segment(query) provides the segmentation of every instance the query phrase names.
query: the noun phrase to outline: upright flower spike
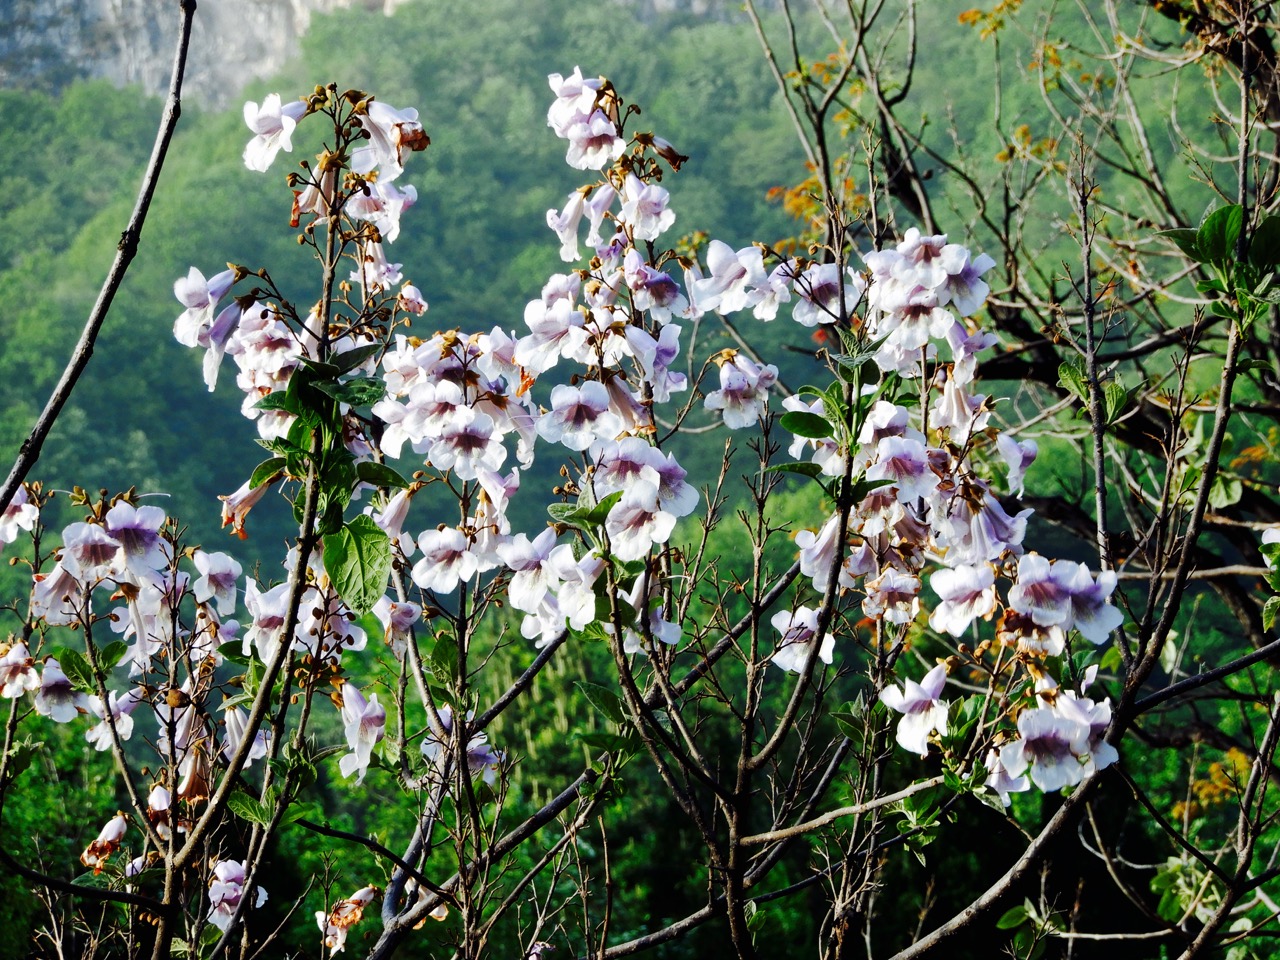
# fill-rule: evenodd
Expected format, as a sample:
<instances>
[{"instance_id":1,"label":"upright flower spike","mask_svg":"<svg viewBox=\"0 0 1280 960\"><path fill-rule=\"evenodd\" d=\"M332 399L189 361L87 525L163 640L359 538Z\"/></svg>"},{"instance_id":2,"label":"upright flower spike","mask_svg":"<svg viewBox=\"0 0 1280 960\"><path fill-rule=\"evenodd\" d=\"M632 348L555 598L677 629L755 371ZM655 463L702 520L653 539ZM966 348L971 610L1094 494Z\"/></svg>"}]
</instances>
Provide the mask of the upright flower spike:
<instances>
[{"instance_id":1,"label":"upright flower spike","mask_svg":"<svg viewBox=\"0 0 1280 960\"><path fill-rule=\"evenodd\" d=\"M939 664L927 673L920 683L907 679L902 690L895 685L886 687L880 694L880 700L891 709L904 715L898 724L896 738L898 743L904 748L923 757L928 755L928 736L935 731L941 736L947 733L947 703L940 698L946 679L946 668L944 664Z\"/></svg>"}]
</instances>

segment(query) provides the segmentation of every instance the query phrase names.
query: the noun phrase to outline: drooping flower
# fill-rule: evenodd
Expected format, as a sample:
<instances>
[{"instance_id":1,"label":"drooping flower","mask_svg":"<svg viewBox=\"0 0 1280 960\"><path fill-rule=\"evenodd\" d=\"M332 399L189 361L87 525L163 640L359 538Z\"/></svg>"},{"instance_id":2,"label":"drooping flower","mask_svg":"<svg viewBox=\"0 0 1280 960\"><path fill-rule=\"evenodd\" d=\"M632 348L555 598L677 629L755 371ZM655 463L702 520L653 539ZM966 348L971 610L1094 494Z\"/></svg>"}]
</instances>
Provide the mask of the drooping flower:
<instances>
[{"instance_id":1,"label":"drooping flower","mask_svg":"<svg viewBox=\"0 0 1280 960\"><path fill-rule=\"evenodd\" d=\"M498 769L504 757L489 744L486 733L480 732L469 736L466 750L468 771L473 775L481 775L486 784L492 785L496 780ZM448 754L449 739L453 732L453 711L446 705L439 709L438 714L446 739L442 741L434 731L429 730L421 745L421 752L426 760L436 766L442 765ZM467 721L472 720L472 713L468 712Z\"/></svg>"},{"instance_id":2,"label":"drooping flower","mask_svg":"<svg viewBox=\"0 0 1280 960\"><path fill-rule=\"evenodd\" d=\"M0 691L0 697L14 699L40 687L40 678L34 666L34 662L25 643L17 642L10 646L0 659L0 684L4 684Z\"/></svg>"},{"instance_id":3,"label":"drooping flower","mask_svg":"<svg viewBox=\"0 0 1280 960\"><path fill-rule=\"evenodd\" d=\"M93 869L95 875L100 874L110 856L119 848L127 827L127 823L123 814L118 813L102 829L96 839L85 849L80 858L82 865Z\"/></svg>"},{"instance_id":4,"label":"drooping flower","mask_svg":"<svg viewBox=\"0 0 1280 960\"><path fill-rule=\"evenodd\" d=\"M225 727L226 731L221 755L229 762L247 735L249 715L237 705L224 709ZM257 731L243 765L243 769L248 769L254 760L266 757L269 746L268 730L265 724Z\"/></svg>"},{"instance_id":5,"label":"drooping flower","mask_svg":"<svg viewBox=\"0 0 1280 960\"><path fill-rule=\"evenodd\" d=\"M824 634L818 641L818 612L806 606L801 606L792 611L779 611L771 620L771 624L782 636L770 660L784 671L801 673L809 659L814 643L818 645L816 657L828 665L833 662L834 638L830 633Z\"/></svg>"},{"instance_id":6,"label":"drooping flower","mask_svg":"<svg viewBox=\"0 0 1280 960\"><path fill-rule=\"evenodd\" d=\"M762 367L746 356L734 350L725 350L715 358L720 368L720 389L707 395L704 406L710 410L720 410L726 427L740 429L752 426L760 420L766 411L769 391L777 380L778 370L772 363Z\"/></svg>"},{"instance_id":7,"label":"drooping flower","mask_svg":"<svg viewBox=\"0 0 1280 960\"><path fill-rule=\"evenodd\" d=\"M88 709L90 714L99 718L100 722L86 732L85 739L99 751L106 751L112 747L111 730L107 718L109 712L117 734L122 741L130 740L133 730L133 721L132 714L137 705L146 698L146 691L139 686L121 696L115 691L109 691L107 705L104 709L101 697L94 695L88 697Z\"/></svg>"},{"instance_id":8,"label":"drooping flower","mask_svg":"<svg viewBox=\"0 0 1280 960\"><path fill-rule=\"evenodd\" d=\"M242 862L230 860L221 860L215 866L209 885L210 912L207 919L212 924L225 933L242 901L246 879L246 871ZM253 907L260 907L267 899L267 892L259 885L255 892Z\"/></svg>"},{"instance_id":9,"label":"drooping flower","mask_svg":"<svg viewBox=\"0 0 1280 960\"><path fill-rule=\"evenodd\" d=\"M243 110L245 123L255 135L246 146L243 157L246 167L257 172L266 172L280 150L292 151L291 137L297 123L306 114L307 104L301 101L282 104L280 95L273 93L267 96L260 105L251 101L245 103Z\"/></svg>"},{"instance_id":10,"label":"drooping flower","mask_svg":"<svg viewBox=\"0 0 1280 960\"><path fill-rule=\"evenodd\" d=\"M31 531L39 515L39 509L29 501L29 496L26 486L20 485L15 492L9 504L0 515L0 546L14 542L17 538L19 530Z\"/></svg>"},{"instance_id":11,"label":"drooping flower","mask_svg":"<svg viewBox=\"0 0 1280 960\"><path fill-rule=\"evenodd\" d=\"M193 561L200 575L191 588L197 603L214 602L220 616L228 616L235 613L237 590L236 584L242 571L241 565L233 558L222 552L209 553L202 550L195 550Z\"/></svg>"},{"instance_id":12,"label":"drooping flower","mask_svg":"<svg viewBox=\"0 0 1280 960\"><path fill-rule=\"evenodd\" d=\"M336 902L328 913L319 910L315 915L318 926L324 936L324 947L333 955L343 951L348 929L360 921L364 910L381 892L378 887L370 885L360 889L349 898Z\"/></svg>"},{"instance_id":13,"label":"drooping flower","mask_svg":"<svg viewBox=\"0 0 1280 960\"><path fill-rule=\"evenodd\" d=\"M975 618L989 618L995 608L994 569L988 565L977 566L963 566L952 569L940 569L931 576L930 584L942 601L930 615L930 625L933 629L947 632L956 637L962 636Z\"/></svg>"},{"instance_id":14,"label":"drooping flower","mask_svg":"<svg viewBox=\"0 0 1280 960\"><path fill-rule=\"evenodd\" d=\"M34 705L38 714L48 717L58 723L70 722L81 712L87 712L89 708L88 697L83 693L76 690L56 659L50 658L44 664L39 691L36 696Z\"/></svg>"},{"instance_id":15,"label":"drooping flower","mask_svg":"<svg viewBox=\"0 0 1280 960\"><path fill-rule=\"evenodd\" d=\"M376 693L371 694L367 700L352 683L348 682L342 686L342 716L347 743L351 752L341 758L339 766L343 777L349 777L354 773L358 774L355 785L362 783L372 758L372 749L385 735L386 712L378 702Z\"/></svg>"},{"instance_id":16,"label":"drooping flower","mask_svg":"<svg viewBox=\"0 0 1280 960\"><path fill-rule=\"evenodd\" d=\"M358 117L361 126L369 136L379 168L379 180L385 182L394 181L403 171L403 151L420 151L429 146L430 140L418 119L418 111L411 108L399 110L377 100L368 103L367 111Z\"/></svg>"},{"instance_id":17,"label":"drooping flower","mask_svg":"<svg viewBox=\"0 0 1280 960\"><path fill-rule=\"evenodd\" d=\"M1064 715L1047 706L1024 710L1018 717L1017 728L1021 739L1000 748L1000 761L1010 777L1018 778L1029 770L1030 779L1042 791L1051 792L1080 783L1087 771L1080 757L1089 753L1090 725L1081 718Z\"/></svg>"},{"instance_id":18,"label":"drooping flower","mask_svg":"<svg viewBox=\"0 0 1280 960\"><path fill-rule=\"evenodd\" d=\"M625 561L643 558L655 544L666 543L675 527L676 516L661 510L657 486L649 480L641 479L630 486L609 512L605 525L611 551L617 559Z\"/></svg>"},{"instance_id":19,"label":"drooping flower","mask_svg":"<svg viewBox=\"0 0 1280 960\"><path fill-rule=\"evenodd\" d=\"M948 704L940 698L946 682L946 665L940 664L929 671L919 683L909 679L905 680L904 687L888 686L880 693L880 700L891 709L904 715L897 726L896 741L904 748L923 757L928 755L928 736L935 731L942 737L948 732L947 718Z\"/></svg>"}]
</instances>

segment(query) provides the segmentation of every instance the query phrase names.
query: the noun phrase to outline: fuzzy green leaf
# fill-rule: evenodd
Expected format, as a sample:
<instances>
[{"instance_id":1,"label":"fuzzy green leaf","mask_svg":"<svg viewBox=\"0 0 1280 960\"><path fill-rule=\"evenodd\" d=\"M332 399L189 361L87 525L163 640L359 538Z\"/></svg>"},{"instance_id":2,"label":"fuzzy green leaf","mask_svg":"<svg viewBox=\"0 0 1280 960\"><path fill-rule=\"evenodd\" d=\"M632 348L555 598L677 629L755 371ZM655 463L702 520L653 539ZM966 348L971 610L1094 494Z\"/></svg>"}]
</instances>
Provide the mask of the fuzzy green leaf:
<instances>
[{"instance_id":1,"label":"fuzzy green leaf","mask_svg":"<svg viewBox=\"0 0 1280 960\"><path fill-rule=\"evenodd\" d=\"M334 586L345 603L359 616L371 610L384 593L392 562L390 542L387 536L369 516L361 515L344 525L335 533L325 537L323 555L324 565Z\"/></svg>"}]
</instances>

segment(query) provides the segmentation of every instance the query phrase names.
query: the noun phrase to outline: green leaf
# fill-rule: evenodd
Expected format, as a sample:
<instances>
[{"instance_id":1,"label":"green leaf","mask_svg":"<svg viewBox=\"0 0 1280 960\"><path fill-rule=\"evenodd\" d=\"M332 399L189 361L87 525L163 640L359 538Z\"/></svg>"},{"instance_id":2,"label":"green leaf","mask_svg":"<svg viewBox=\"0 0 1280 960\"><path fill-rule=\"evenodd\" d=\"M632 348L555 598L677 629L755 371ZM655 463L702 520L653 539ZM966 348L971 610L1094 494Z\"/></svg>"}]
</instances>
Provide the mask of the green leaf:
<instances>
[{"instance_id":1,"label":"green leaf","mask_svg":"<svg viewBox=\"0 0 1280 960\"><path fill-rule=\"evenodd\" d=\"M588 525L599 526L604 524L610 511L621 499L624 491L615 491L602 499L585 511L583 519Z\"/></svg>"},{"instance_id":2,"label":"green leaf","mask_svg":"<svg viewBox=\"0 0 1280 960\"><path fill-rule=\"evenodd\" d=\"M294 409L294 400L284 391L275 391L264 396L252 406L256 409L266 411L282 411L297 414L298 411Z\"/></svg>"},{"instance_id":3,"label":"green leaf","mask_svg":"<svg viewBox=\"0 0 1280 960\"><path fill-rule=\"evenodd\" d=\"M265 826L270 823L271 811L258 801L243 790L236 789L227 797L227 805L233 814L249 822Z\"/></svg>"},{"instance_id":4,"label":"green leaf","mask_svg":"<svg viewBox=\"0 0 1280 960\"><path fill-rule=\"evenodd\" d=\"M237 640L219 645L219 653L223 659L241 666L249 666L253 661L253 656L243 654L243 645L241 641Z\"/></svg>"},{"instance_id":5,"label":"green leaf","mask_svg":"<svg viewBox=\"0 0 1280 960\"><path fill-rule=\"evenodd\" d=\"M1209 504L1216 509L1222 509L1240 501L1243 493L1243 485L1240 479L1219 472L1214 478L1209 494Z\"/></svg>"},{"instance_id":6,"label":"green leaf","mask_svg":"<svg viewBox=\"0 0 1280 960\"><path fill-rule=\"evenodd\" d=\"M109 643L100 649L97 656L98 664L104 672L112 669L120 662L128 651L129 647L128 642L116 640Z\"/></svg>"},{"instance_id":7,"label":"green leaf","mask_svg":"<svg viewBox=\"0 0 1280 960\"><path fill-rule=\"evenodd\" d=\"M371 461L364 461L356 464L356 475L360 481L382 488L395 488L404 489L409 487L410 483L400 473L384 464Z\"/></svg>"},{"instance_id":8,"label":"green leaf","mask_svg":"<svg viewBox=\"0 0 1280 960\"><path fill-rule=\"evenodd\" d=\"M1215 263L1224 263L1234 258L1234 249L1243 225L1243 208L1239 205L1229 205L1215 210L1208 214L1201 224L1196 237L1196 244L1202 262Z\"/></svg>"},{"instance_id":9,"label":"green leaf","mask_svg":"<svg viewBox=\"0 0 1280 960\"><path fill-rule=\"evenodd\" d=\"M772 465L766 468L766 472L787 472L815 478L822 474L822 469L820 465L806 461L798 461L796 462L789 462Z\"/></svg>"},{"instance_id":10,"label":"green leaf","mask_svg":"<svg viewBox=\"0 0 1280 960\"><path fill-rule=\"evenodd\" d=\"M1088 394L1088 389L1084 371L1079 361L1066 361L1059 365L1059 384L1082 401L1087 402Z\"/></svg>"},{"instance_id":11,"label":"green leaf","mask_svg":"<svg viewBox=\"0 0 1280 960\"><path fill-rule=\"evenodd\" d=\"M559 524L572 525L572 518L576 516L579 510L578 504L562 503L553 503L548 506L548 513L552 520Z\"/></svg>"},{"instance_id":12,"label":"green leaf","mask_svg":"<svg viewBox=\"0 0 1280 960\"><path fill-rule=\"evenodd\" d=\"M392 562L390 542L387 536L369 516L361 515L344 525L335 533L325 537L323 555L325 569L343 601L359 616L371 610L384 593Z\"/></svg>"},{"instance_id":13,"label":"green leaf","mask_svg":"<svg viewBox=\"0 0 1280 960\"><path fill-rule=\"evenodd\" d=\"M580 733L576 735L578 740L589 748L616 754L620 753L627 754L635 752L636 746L634 738L616 734L595 732L597 733Z\"/></svg>"},{"instance_id":14,"label":"green leaf","mask_svg":"<svg viewBox=\"0 0 1280 960\"><path fill-rule=\"evenodd\" d=\"M30 766L36 755L44 746L43 740L34 742L29 739L25 739L15 744L10 748L7 772L9 776L16 777L27 770Z\"/></svg>"},{"instance_id":15,"label":"green leaf","mask_svg":"<svg viewBox=\"0 0 1280 960\"><path fill-rule=\"evenodd\" d=\"M1157 235L1171 240L1186 256L1197 262L1202 262L1196 241L1197 235L1197 230L1188 228L1181 228L1159 232Z\"/></svg>"},{"instance_id":16,"label":"green leaf","mask_svg":"<svg viewBox=\"0 0 1280 960\"><path fill-rule=\"evenodd\" d=\"M1128 404L1130 395L1120 382L1110 381L1105 386L1103 392L1103 402L1105 422L1111 424L1122 415Z\"/></svg>"},{"instance_id":17,"label":"green leaf","mask_svg":"<svg viewBox=\"0 0 1280 960\"><path fill-rule=\"evenodd\" d=\"M63 672L68 678L76 689L91 694L97 695L97 687L90 664L83 655L76 651L63 647L51 651L53 656L58 662Z\"/></svg>"},{"instance_id":18,"label":"green leaf","mask_svg":"<svg viewBox=\"0 0 1280 960\"><path fill-rule=\"evenodd\" d=\"M825 418L816 414L804 411L790 411L782 416L779 422L782 428L799 437L811 439L822 439L832 436L833 432L832 424Z\"/></svg>"},{"instance_id":19,"label":"green leaf","mask_svg":"<svg viewBox=\"0 0 1280 960\"><path fill-rule=\"evenodd\" d=\"M282 457L276 456L263 461L254 469L249 482L249 489L255 489L274 477L286 466L286 460Z\"/></svg>"},{"instance_id":20,"label":"green leaf","mask_svg":"<svg viewBox=\"0 0 1280 960\"><path fill-rule=\"evenodd\" d=\"M1007 930L1016 928L1020 926L1026 921L1028 914L1025 905L1018 905L1006 911L997 921L996 925L998 929Z\"/></svg>"},{"instance_id":21,"label":"green leaf","mask_svg":"<svg viewBox=\"0 0 1280 960\"><path fill-rule=\"evenodd\" d=\"M854 502L860 502L869 494L875 490L885 486L891 485L897 481L890 479L885 479L871 480L861 479L852 484L852 498Z\"/></svg>"},{"instance_id":22,"label":"green leaf","mask_svg":"<svg viewBox=\"0 0 1280 960\"><path fill-rule=\"evenodd\" d=\"M593 706L607 718L616 724L622 725L624 721L624 712L620 698L612 691L600 685L587 681L577 681L576 686Z\"/></svg>"},{"instance_id":23,"label":"green leaf","mask_svg":"<svg viewBox=\"0 0 1280 960\"><path fill-rule=\"evenodd\" d=\"M615 491L596 503L586 496L584 490L584 496L576 503L571 504L559 503L548 505L548 513L555 523L582 529L587 529L604 524L610 510L622 497L622 491Z\"/></svg>"},{"instance_id":24,"label":"green leaf","mask_svg":"<svg viewBox=\"0 0 1280 960\"><path fill-rule=\"evenodd\" d=\"M354 369L378 353L382 348L381 343L374 343L347 351L332 357L330 361L331 365L339 375Z\"/></svg>"},{"instance_id":25,"label":"green leaf","mask_svg":"<svg viewBox=\"0 0 1280 960\"><path fill-rule=\"evenodd\" d=\"M1280 265L1280 217L1272 215L1265 218L1259 223L1250 240L1249 262L1259 270L1265 272L1273 270Z\"/></svg>"},{"instance_id":26,"label":"green leaf","mask_svg":"<svg viewBox=\"0 0 1280 960\"><path fill-rule=\"evenodd\" d=\"M341 383L319 382L314 384L315 388L336 400L354 407L369 406L381 400L386 394L386 388L382 381L370 378L361 378Z\"/></svg>"},{"instance_id":27,"label":"green leaf","mask_svg":"<svg viewBox=\"0 0 1280 960\"><path fill-rule=\"evenodd\" d=\"M1271 363L1265 360L1257 358L1248 358L1239 362L1237 366L1238 371L1243 372L1258 371L1269 372L1273 369Z\"/></svg>"},{"instance_id":28,"label":"green leaf","mask_svg":"<svg viewBox=\"0 0 1280 960\"><path fill-rule=\"evenodd\" d=\"M1267 600L1262 613L1263 626L1265 631L1270 631L1274 628L1277 616L1280 611L1280 596L1273 596Z\"/></svg>"},{"instance_id":29,"label":"green leaf","mask_svg":"<svg viewBox=\"0 0 1280 960\"><path fill-rule=\"evenodd\" d=\"M457 643L451 635L443 634L437 638L430 657L433 675L442 680L451 680L457 672L459 659L459 651Z\"/></svg>"}]
</instances>

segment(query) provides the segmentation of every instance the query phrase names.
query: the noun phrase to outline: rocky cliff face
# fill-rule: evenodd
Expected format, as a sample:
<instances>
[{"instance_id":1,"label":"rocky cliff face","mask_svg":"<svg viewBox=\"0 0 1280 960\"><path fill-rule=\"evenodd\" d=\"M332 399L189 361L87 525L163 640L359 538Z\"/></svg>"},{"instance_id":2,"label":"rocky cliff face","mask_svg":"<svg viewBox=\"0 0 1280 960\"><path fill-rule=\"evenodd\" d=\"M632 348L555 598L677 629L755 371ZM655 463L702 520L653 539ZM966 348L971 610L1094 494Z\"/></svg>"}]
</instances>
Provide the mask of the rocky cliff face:
<instances>
[{"instance_id":1,"label":"rocky cliff face","mask_svg":"<svg viewBox=\"0 0 1280 960\"><path fill-rule=\"evenodd\" d=\"M167 91L177 27L176 0L0 0L0 88L55 90L78 78L104 78L117 85L139 85L152 95ZM371 15L389 15L409 0L199 0L184 88L186 97L216 109L228 105L247 81L276 72L298 51L298 39L307 29L314 14L352 7L364 9ZM712 17L738 5L732 0L618 0L644 16L660 16L678 11Z\"/></svg>"},{"instance_id":2,"label":"rocky cliff face","mask_svg":"<svg viewBox=\"0 0 1280 960\"><path fill-rule=\"evenodd\" d=\"M0 4L0 88L56 89L77 78L102 77L118 85L139 84L150 93L162 93L168 86L177 26L175 0L3 0ZM405 0L202 0L197 11L184 89L193 99L214 107L224 106L247 80L277 71L297 50L298 39L306 30L313 14L356 5L374 14L389 14Z\"/></svg>"}]
</instances>

